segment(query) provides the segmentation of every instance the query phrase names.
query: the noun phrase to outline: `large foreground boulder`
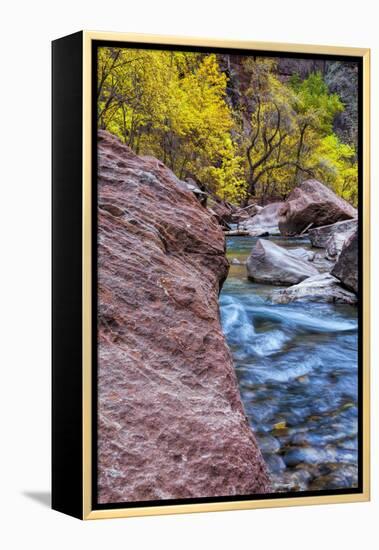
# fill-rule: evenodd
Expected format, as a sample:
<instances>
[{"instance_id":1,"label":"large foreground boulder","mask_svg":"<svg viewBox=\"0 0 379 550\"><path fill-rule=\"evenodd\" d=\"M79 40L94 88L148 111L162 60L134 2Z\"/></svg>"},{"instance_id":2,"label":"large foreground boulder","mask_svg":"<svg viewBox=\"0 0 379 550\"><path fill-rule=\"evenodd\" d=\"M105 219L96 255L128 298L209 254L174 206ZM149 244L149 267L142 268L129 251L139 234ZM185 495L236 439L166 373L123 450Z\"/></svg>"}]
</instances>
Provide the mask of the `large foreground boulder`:
<instances>
[{"instance_id":1,"label":"large foreground boulder","mask_svg":"<svg viewBox=\"0 0 379 550\"><path fill-rule=\"evenodd\" d=\"M258 210L257 213L250 218L240 224L240 229L247 230L251 236L259 237L265 235L279 235L280 233L278 225L279 217L279 213L283 204L281 201L276 203L272 203Z\"/></svg>"},{"instance_id":2,"label":"large foreground boulder","mask_svg":"<svg viewBox=\"0 0 379 550\"><path fill-rule=\"evenodd\" d=\"M218 307L218 293L228 270L223 232L213 216L199 202L192 193L178 183L170 170L154 159L142 159L108 133L101 131L99 135L98 178L99 203L98 222L98 495L100 503L193 498L264 493L269 490L267 470L244 412L231 356L220 326Z\"/></svg>"},{"instance_id":3,"label":"large foreground boulder","mask_svg":"<svg viewBox=\"0 0 379 550\"><path fill-rule=\"evenodd\" d=\"M247 268L248 278L255 282L260 283L278 285L291 285L296 284L311 276L319 274L317 270L310 262L311 258L307 259L304 258L303 252L299 253L279 246L274 243L264 239L259 239L255 245L250 255L247 260Z\"/></svg>"},{"instance_id":4,"label":"large foreground boulder","mask_svg":"<svg viewBox=\"0 0 379 550\"><path fill-rule=\"evenodd\" d=\"M358 291L358 229L353 234L348 237L344 244L338 260L331 273L347 288L357 293Z\"/></svg>"},{"instance_id":5,"label":"large foreground boulder","mask_svg":"<svg viewBox=\"0 0 379 550\"><path fill-rule=\"evenodd\" d=\"M313 302L340 303L352 305L356 305L357 301L356 295L342 287L339 280L327 273L323 273L308 278L296 285L291 286L285 289L276 290L272 296L273 303L286 304L296 302Z\"/></svg>"},{"instance_id":6,"label":"large foreground boulder","mask_svg":"<svg viewBox=\"0 0 379 550\"><path fill-rule=\"evenodd\" d=\"M332 224L341 221L357 217L356 209L320 182L316 180L307 180L293 190L280 210L279 227L281 234L288 236L299 234L311 228Z\"/></svg>"}]
</instances>

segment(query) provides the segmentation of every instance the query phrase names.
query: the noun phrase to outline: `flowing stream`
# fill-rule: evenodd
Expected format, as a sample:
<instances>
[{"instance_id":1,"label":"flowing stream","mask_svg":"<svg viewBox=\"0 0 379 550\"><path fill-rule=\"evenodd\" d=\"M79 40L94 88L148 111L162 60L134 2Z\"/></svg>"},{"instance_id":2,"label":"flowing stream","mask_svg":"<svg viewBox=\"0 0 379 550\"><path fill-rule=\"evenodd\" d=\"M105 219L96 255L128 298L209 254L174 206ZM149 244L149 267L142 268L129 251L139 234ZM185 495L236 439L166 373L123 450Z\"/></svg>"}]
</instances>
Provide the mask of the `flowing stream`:
<instances>
[{"instance_id":1,"label":"flowing stream","mask_svg":"<svg viewBox=\"0 0 379 550\"><path fill-rule=\"evenodd\" d=\"M250 424L254 431L270 472L274 491L295 491L351 488L357 486L357 309L351 306L316 303L272 304L269 297L275 287L252 283L246 276L246 266L242 264L232 265L220 297L222 326L233 355L242 398ZM227 253L229 260L245 261L256 241L254 237L227 237ZM310 247L307 239L287 239L276 236L273 241L284 247Z\"/></svg>"}]
</instances>

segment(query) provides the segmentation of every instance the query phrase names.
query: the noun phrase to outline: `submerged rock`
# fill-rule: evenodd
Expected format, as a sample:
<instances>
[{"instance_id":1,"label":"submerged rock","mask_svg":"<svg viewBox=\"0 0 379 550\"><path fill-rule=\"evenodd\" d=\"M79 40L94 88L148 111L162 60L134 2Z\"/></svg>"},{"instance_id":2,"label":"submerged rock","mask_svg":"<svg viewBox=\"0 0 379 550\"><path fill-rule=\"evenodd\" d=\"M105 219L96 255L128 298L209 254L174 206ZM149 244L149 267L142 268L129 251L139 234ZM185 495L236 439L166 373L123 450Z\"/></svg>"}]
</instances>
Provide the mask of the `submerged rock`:
<instances>
[{"instance_id":1,"label":"submerged rock","mask_svg":"<svg viewBox=\"0 0 379 550\"><path fill-rule=\"evenodd\" d=\"M341 303L356 305L357 301L356 295L342 287L338 279L327 273L323 273L308 278L296 285L283 289L275 291L272 296L272 302L280 304L287 304L292 302L303 301L308 302Z\"/></svg>"},{"instance_id":2,"label":"submerged rock","mask_svg":"<svg viewBox=\"0 0 379 550\"><path fill-rule=\"evenodd\" d=\"M355 218L357 215L356 209L320 182L316 180L307 180L293 190L287 199L282 205L280 212L279 227L281 234L289 236L299 234L311 228L333 224L339 221Z\"/></svg>"},{"instance_id":3,"label":"submerged rock","mask_svg":"<svg viewBox=\"0 0 379 550\"><path fill-rule=\"evenodd\" d=\"M354 230L356 231L348 237L344 244L338 260L331 273L347 288L357 293L358 291L358 230Z\"/></svg>"},{"instance_id":4,"label":"submerged rock","mask_svg":"<svg viewBox=\"0 0 379 550\"><path fill-rule=\"evenodd\" d=\"M99 131L98 180L99 202L107 207L98 209L98 391L98 494L100 503L106 503L253 494L267 492L269 488L267 469L243 409L231 356L219 323L218 293L228 271L223 231L214 218L162 163L152 158L142 159L108 133Z\"/></svg>"},{"instance_id":5,"label":"submerged rock","mask_svg":"<svg viewBox=\"0 0 379 550\"><path fill-rule=\"evenodd\" d=\"M248 230L250 235L258 237L265 235L280 235L279 226L278 228L279 212L283 203L279 202L270 204L262 208L258 209L260 207L254 206L257 210L253 216L240 224L240 228L243 229Z\"/></svg>"},{"instance_id":6,"label":"submerged rock","mask_svg":"<svg viewBox=\"0 0 379 550\"><path fill-rule=\"evenodd\" d=\"M323 467L327 472L316 477L309 486L309 490L321 490L326 488L330 490L336 489L353 488L358 486L358 468L356 464L342 463L340 464L328 464Z\"/></svg>"},{"instance_id":7,"label":"submerged rock","mask_svg":"<svg viewBox=\"0 0 379 550\"><path fill-rule=\"evenodd\" d=\"M272 242L267 240L259 239L253 249L247 260L247 266L248 278L258 283L282 285L292 285L300 282L307 278L318 274L317 269L306 259L301 258L298 253L279 246Z\"/></svg>"}]
</instances>

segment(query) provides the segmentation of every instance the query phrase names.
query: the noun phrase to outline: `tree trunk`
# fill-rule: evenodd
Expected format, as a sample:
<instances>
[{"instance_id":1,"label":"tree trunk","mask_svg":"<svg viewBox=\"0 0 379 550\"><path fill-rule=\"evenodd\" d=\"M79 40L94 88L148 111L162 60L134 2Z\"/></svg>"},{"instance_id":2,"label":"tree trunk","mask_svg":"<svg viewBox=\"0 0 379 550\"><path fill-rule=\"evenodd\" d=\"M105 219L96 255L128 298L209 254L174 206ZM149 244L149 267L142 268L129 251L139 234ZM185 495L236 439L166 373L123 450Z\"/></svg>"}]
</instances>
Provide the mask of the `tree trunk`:
<instances>
[{"instance_id":1,"label":"tree trunk","mask_svg":"<svg viewBox=\"0 0 379 550\"><path fill-rule=\"evenodd\" d=\"M302 127L300 134L299 145L298 145L296 166L295 171L295 184L299 183L298 182L297 180L298 178L299 170L301 154L304 142L305 130L306 132L307 125L306 125Z\"/></svg>"}]
</instances>

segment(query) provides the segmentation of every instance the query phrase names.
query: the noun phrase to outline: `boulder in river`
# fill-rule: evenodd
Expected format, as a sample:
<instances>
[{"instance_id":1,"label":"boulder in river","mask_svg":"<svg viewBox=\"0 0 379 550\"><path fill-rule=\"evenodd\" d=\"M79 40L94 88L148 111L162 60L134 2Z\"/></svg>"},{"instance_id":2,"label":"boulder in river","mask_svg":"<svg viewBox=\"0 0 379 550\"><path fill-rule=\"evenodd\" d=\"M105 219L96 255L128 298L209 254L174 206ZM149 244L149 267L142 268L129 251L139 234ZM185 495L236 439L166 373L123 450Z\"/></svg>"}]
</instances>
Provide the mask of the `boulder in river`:
<instances>
[{"instance_id":1,"label":"boulder in river","mask_svg":"<svg viewBox=\"0 0 379 550\"><path fill-rule=\"evenodd\" d=\"M356 219L349 219L351 220L342 221L308 230L308 235L310 240L313 247L320 248L326 248L331 237L335 235L342 235L344 239L356 230L358 221Z\"/></svg>"},{"instance_id":2,"label":"boulder in river","mask_svg":"<svg viewBox=\"0 0 379 550\"><path fill-rule=\"evenodd\" d=\"M283 203L279 202L276 203L272 203L258 210L257 213L250 218L244 221L240 224L240 228L243 229L248 230L250 235L257 237L265 235L280 235L279 226L278 228L279 212Z\"/></svg>"},{"instance_id":3,"label":"boulder in river","mask_svg":"<svg viewBox=\"0 0 379 550\"><path fill-rule=\"evenodd\" d=\"M232 358L221 328L219 318L218 293L228 272L223 231L216 220L186 187L179 184L172 172L159 161L139 157L107 132L100 130L98 140L98 180L99 202L107 207L98 209L98 392L98 495L100 503L105 503L243 495L268 492L270 488L267 470L253 433L248 424L241 400Z\"/></svg>"},{"instance_id":4,"label":"boulder in river","mask_svg":"<svg viewBox=\"0 0 379 550\"><path fill-rule=\"evenodd\" d=\"M354 218L358 215L356 209L343 199L339 197L331 190L323 184L316 180L312 179L304 182L292 191L280 210L279 227L281 234L288 236L300 234L312 228L332 224L341 221Z\"/></svg>"},{"instance_id":5,"label":"boulder in river","mask_svg":"<svg viewBox=\"0 0 379 550\"><path fill-rule=\"evenodd\" d=\"M301 247L299 248L291 248L287 249L291 254L296 256L297 257L304 260L313 262L315 258L315 252L312 251Z\"/></svg>"},{"instance_id":6,"label":"boulder in river","mask_svg":"<svg viewBox=\"0 0 379 550\"><path fill-rule=\"evenodd\" d=\"M327 259L336 261L342 250L344 244L348 237L357 229L358 223L358 219L353 219L313 229L309 230L309 237L313 246L316 247L325 249L325 256Z\"/></svg>"},{"instance_id":7,"label":"boulder in river","mask_svg":"<svg viewBox=\"0 0 379 550\"><path fill-rule=\"evenodd\" d=\"M280 304L286 304L294 302L341 303L352 305L356 305L357 301L356 295L342 287L339 280L330 274L325 273L313 276L306 279L300 283L287 288L274 291L272 298L272 302Z\"/></svg>"},{"instance_id":8,"label":"boulder in river","mask_svg":"<svg viewBox=\"0 0 379 550\"><path fill-rule=\"evenodd\" d=\"M247 266L248 278L258 283L278 285L291 285L296 284L311 276L319 274L317 270L310 261L301 257L295 252L277 245L269 240L259 239L255 245L250 255L247 260Z\"/></svg>"},{"instance_id":9,"label":"boulder in river","mask_svg":"<svg viewBox=\"0 0 379 550\"><path fill-rule=\"evenodd\" d=\"M353 291L357 294L358 290L358 230L356 229L347 239L344 244L338 260L331 273L348 289Z\"/></svg>"}]
</instances>

